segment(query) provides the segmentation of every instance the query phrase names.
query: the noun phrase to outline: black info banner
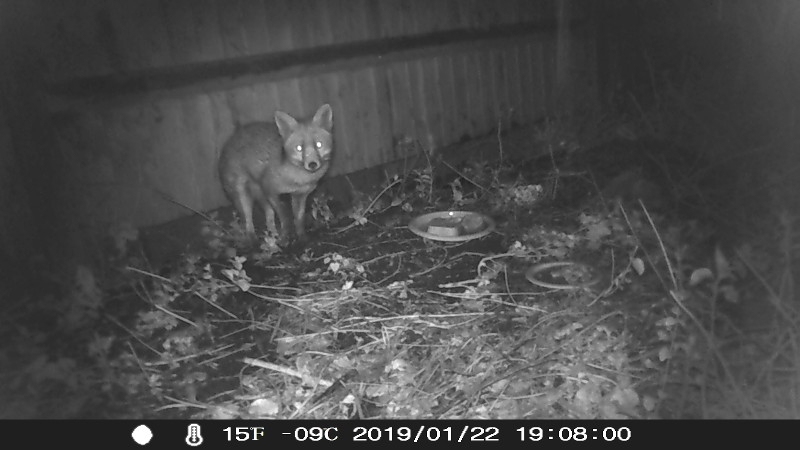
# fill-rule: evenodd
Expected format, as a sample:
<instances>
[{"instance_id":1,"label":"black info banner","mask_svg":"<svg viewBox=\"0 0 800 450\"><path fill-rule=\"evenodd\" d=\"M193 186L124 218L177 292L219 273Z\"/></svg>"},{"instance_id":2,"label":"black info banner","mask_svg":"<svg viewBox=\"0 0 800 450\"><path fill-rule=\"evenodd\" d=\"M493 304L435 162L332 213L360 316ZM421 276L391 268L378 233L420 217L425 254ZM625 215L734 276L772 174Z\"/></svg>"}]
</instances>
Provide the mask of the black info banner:
<instances>
[{"instance_id":1,"label":"black info banner","mask_svg":"<svg viewBox=\"0 0 800 450\"><path fill-rule=\"evenodd\" d=\"M593 447L648 448L643 446L668 445L674 450L686 446L717 446L740 445L762 446L769 442L793 443L799 423L795 421L551 421L544 420L496 421L461 420L443 421L424 420L416 421L401 420L353 421L274 421L270 420L228 421L164 421L160 420L118 421L63 420L59 421L0 421L0 436L5 442L4 448L59 448L68 446L97 445L114 450L131 448L160 449L198 448L202 449L271 448L286 446L292 449L346 445L355 446L376 446L388 444L400 444L405 446L494 447L509 446L533 448Z\"/></svg>"}]
</instances>

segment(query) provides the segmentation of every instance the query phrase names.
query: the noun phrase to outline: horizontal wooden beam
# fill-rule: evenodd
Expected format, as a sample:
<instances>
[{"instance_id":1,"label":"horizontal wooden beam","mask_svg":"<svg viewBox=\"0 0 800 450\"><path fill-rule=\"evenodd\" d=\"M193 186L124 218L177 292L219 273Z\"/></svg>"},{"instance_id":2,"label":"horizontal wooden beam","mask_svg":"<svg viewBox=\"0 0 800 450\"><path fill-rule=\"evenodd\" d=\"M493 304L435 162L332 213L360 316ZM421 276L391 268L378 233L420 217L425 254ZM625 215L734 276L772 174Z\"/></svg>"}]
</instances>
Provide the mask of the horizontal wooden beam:
<instances>
[{"instance_id":1,"label":"horizontal wooden beam","mask_svg":"<svg viewBox=\"0 0 800 450\"><path fill-rule=\"evenodd\" d=\"M526 40L534 36L554 33L557 27L555 19L480 30L454 30L409 37L391 38L289 51L249 57L231 59L76 79L44 86L50 99L49 105L52 112L92 106L99 107L148 99L181 96L194 92L215 91L253 84L369 67L375 67L397 62L435 56L445 52L454 54L498 47ZM580 28L583 24L575 21L570 28Z\"/></svg>"}]
</instances>

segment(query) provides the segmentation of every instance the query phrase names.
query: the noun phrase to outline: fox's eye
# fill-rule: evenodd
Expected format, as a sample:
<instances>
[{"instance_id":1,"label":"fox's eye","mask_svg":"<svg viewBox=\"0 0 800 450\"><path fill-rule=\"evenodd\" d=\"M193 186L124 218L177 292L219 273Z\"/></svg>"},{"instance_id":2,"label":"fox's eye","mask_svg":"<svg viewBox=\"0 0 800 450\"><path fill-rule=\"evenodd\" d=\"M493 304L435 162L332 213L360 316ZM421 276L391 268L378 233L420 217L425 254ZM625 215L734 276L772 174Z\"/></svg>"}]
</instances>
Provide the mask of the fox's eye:
<instances>
[{"instance_id":1,"label":"fox's eye","mask_svg":"<svg viewBox=\"0 0 800 450\"><path fill-rule=\"evenodd\" d=\"M320 141L316 141L315 145L317 149L321 149L322 147L322 143Z\"/></svg>"},{"instance_id":2,"label":"fox's eye","mask_svg":"<svg viewBox=\"0 0 800 450\"><path fill-rule=\"evenodd\" d=\"M298 145L295 147L296 151L301 152L303 149L302 145Z\"/></svg>"}]
</instances>

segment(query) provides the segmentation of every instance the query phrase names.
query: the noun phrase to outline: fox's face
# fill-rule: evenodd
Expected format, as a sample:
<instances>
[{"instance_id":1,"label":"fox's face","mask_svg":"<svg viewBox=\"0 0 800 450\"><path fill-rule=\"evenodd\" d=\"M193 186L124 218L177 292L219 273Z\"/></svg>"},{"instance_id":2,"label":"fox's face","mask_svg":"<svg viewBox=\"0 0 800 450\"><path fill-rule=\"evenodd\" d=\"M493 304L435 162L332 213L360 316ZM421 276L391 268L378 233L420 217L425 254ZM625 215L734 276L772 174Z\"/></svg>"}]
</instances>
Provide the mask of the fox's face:
<instances>
[{"instance_id":1,"label":"fox's face","mask_svg":"<svg viewBox=\"0 0 800 450\"><path fill-rule=\"evenodd\" d=\"M327 104L320 107L310 122L299 122L287 114L279 111L275 115L275 120L284 143L284 152L288 161L297 166L301 167L310 172L315 172L321 168L326 167L331 158L332 146L332 110Z\"/></svg>"}]
</instances>

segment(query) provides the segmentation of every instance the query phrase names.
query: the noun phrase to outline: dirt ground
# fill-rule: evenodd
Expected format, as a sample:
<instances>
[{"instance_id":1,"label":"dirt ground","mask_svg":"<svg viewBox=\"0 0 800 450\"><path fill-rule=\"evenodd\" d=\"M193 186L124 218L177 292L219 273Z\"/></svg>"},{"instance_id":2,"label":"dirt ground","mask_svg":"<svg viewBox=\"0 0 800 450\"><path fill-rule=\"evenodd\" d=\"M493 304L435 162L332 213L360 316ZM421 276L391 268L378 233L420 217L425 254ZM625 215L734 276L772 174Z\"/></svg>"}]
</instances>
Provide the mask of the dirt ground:
<instances>
[{"instance_id":1,"label":"dirt ground","mask_svg":"<svg viewBox=\"0 0 800 450\"><path fill-rule=\"evenodd\" d=\"M27 302L12 313L19 317L39 316L36 324L6 322L19 347L8 359L5 417L246 418L658 418L745 417L760 413L747 399L771 394L775 409L764 415L780 418L789 407L779 391L790 386L787 376L776 374L778 389L767 390L751 380L769 335L762 334L776 319L761 303L734 301L732 297L756 296L746 282L747 267L731 257L736 235L723 227L731 177L675 145L652 140L616 138L584 144L572 134L539 126L459 144L440 154L420 153L414 161L331 181L319 191L311 208L310 243L279 248L274 236L262 234L256 243L246 242L229 208L144 230L128 244L128 255L114 259L103 277L85 267L60 302ZM489 216L496 227L480 239L451 242L422 238L406 226L415 216L436 211L471 211ZM700 165L704 172L699 182L688 168ZM17 390L32 379L35 390Z\"/></svg>"}]
</instances>

